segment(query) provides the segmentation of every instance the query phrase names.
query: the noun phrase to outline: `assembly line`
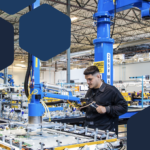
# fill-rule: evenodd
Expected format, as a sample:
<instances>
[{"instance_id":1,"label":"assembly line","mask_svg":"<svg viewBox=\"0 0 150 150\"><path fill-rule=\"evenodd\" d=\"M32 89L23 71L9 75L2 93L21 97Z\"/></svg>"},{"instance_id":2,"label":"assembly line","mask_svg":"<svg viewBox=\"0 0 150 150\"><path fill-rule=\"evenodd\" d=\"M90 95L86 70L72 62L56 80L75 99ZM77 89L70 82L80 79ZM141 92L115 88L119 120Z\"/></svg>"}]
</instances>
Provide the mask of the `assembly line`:
<instances>
[{"instance_id":1,"label":"assembly line","mask_svg":"<svg viewBox=\"0 0 150 150\"><path fill-rule=\"evenodd\" d=\"M15 82L17 78L11 74L9 74L5 71L0 73L0 78L6 81L2 84L0 84L0 150L120 150L127 149L127 131L120 131L119 125L123 125L124 129L127 130L127 123L130 118L150 105L150 98L149 89L146 93L146 84L149 85L149 79L150 75L146 75L130 77L128 83L124 82L114 83L113 48L114 40L110 31L111 25L113 25L112 19L116 17L116 13L136 7L140 10L142 19L149 19L150 14L149 10L150 6L150 0L99 0L97 3L98 11L93 16L94 22L94 26L97 27L97 39L93 40L94 48L94 60L93 65L88 65L82 73L84 79L83 82L78 82L70 83L64 82L52 84L45 82L41 82L41 79L46 80L44 74L42 79L40 59L28 53L27 67L24 79L21 86L17 86ZM133 90L136 85L133 80L137 81L141 88L139 92L132 90L127 90L127 86L130 82L134 83ZM29 10L32 11L40 5L40 0L36 0ZM83 85L87 87L82 91ZM52 78L51 76L47 78Z\"/></svg>"}]
</instances>

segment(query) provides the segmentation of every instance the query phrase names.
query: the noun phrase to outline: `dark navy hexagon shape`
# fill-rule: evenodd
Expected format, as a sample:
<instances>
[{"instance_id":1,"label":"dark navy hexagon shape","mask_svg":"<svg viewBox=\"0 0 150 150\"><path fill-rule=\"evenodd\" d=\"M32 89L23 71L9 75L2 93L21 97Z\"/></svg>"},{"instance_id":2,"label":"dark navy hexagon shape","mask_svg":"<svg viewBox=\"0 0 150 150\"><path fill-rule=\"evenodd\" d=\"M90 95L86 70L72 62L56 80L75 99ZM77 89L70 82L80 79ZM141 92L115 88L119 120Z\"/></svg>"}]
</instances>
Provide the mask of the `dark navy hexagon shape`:
<instances>
[{"instance_id":1,"label":"dark navy hexagon shape","mask_svg":"<svg viewBox=\"0 0 150 150\"><path fill-rule=\"evenodd\" d=\"M0 9L11 15L16 13L28 6L34 3L36 0L0 0Z\"/></svg>"},{"instance_id":2,"label":"dark navy hexagon shape","mask_svg":"<svg viewBox=\"0 0 150 150\"><path fill-rule=\"evenodd\" d=\"M0 19L0 71L5 68L12 64L14 60L14 30L13 25L1 18Z\"/></svg>"},{"instance_id":3,"label":"dark navy hexagon shape","mask_svg":"<svg viewBox=\"0 0 150 150\"><path fill-rule=\"evenodd\" d=\"M71 19L67 16L61 12L47 4L44 4L39 7L24 15L20 18L20 25L19 30L20 28L19 39L19 43L21 48L35 56L44 61L45 61L68 49L70 47L71 35Z\"/></svg>"},{"instance_id":4,"label":"dark navy hexagon shape","mask_svg":"<svg viewBox=\"0 0 150 150\"><path fill-rule=\"evenodd\" d=\"M144 110L139 110L140 112L139 112L131 117L128 122L127 125L127 150L146 150L149 146L150 148L149 144L150 126L150 121L149 117L150 111L150 106L146 107L148 108L144 108ZM129 113L134 113L138 110L134 110L136 111L131 112Z\"/></svg>"}]
</instances>

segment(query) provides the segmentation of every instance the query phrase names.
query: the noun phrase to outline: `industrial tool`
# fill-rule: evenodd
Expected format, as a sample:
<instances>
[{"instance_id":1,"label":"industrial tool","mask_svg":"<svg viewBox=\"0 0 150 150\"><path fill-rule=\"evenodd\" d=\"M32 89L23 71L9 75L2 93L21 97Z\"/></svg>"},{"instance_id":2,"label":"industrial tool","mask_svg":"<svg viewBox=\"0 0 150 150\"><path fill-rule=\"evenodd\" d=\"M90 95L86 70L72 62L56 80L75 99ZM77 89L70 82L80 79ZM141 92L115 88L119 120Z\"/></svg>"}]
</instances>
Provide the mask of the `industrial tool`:
<instances>
[{"instance_id":1,"label":"industrial tool","mask_svg":"<svg viewBox=\"0 0 150 150\"><path fill-rule=\"evenodd\" d=\"M96 106L96 102L94 102L90 104L90 106L96 109L98 106L97 104Z\"/></svg>"}]
</instances>

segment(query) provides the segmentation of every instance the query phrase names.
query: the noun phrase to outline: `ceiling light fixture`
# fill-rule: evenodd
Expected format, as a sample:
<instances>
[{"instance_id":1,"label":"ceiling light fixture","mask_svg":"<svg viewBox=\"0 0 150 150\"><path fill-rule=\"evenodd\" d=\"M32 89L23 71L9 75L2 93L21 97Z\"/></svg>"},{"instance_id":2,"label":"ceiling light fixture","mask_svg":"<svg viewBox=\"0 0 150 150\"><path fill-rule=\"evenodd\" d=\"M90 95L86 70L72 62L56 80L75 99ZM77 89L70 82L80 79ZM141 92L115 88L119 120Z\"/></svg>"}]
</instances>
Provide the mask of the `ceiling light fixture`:
<instances>
[{"instance_id":1,"label":"ceiling light fixture","mask_svg":"<svg viewBox=\"0 0 150 150\"><path fill-rule=\"evenodd\" d=\"M24 67L22 68L26 67L26 65L18 64L14 65L17 67Z\"/></svg>"},{"instance_id":2,"label":"ceiling light fixture","mask_svg":"<svg viewBox=\"0 0 150 150\"><path fill-rule=\"evenodd\" d=\"M77 17L73 17L72 16L71 21L77 20Z\"/></svg>"}]
</instances>

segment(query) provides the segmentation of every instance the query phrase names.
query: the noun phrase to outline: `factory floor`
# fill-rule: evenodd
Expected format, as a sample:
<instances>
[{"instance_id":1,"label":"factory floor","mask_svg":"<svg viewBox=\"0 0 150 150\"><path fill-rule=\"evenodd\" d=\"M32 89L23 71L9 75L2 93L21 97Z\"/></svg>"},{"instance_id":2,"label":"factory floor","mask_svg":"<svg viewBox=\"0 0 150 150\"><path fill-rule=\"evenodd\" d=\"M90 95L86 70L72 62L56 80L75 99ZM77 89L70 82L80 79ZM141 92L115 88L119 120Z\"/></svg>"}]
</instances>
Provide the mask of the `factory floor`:
<instances>
[{"instance_id":1,"label":"factory floor","mask_svg":"<svg viewBox=\"0 0 150 150\"><path fill-rule=\"evenodd\" d=\"M118 130L118 137L120 138L127 137L127 125L119 125ZM123 140L124 147L123 150L127 150L127 140ZM124 133L121 132L126 132ZM120 132L122 133L119 133Z\"/></svg>"}]
</instances>

